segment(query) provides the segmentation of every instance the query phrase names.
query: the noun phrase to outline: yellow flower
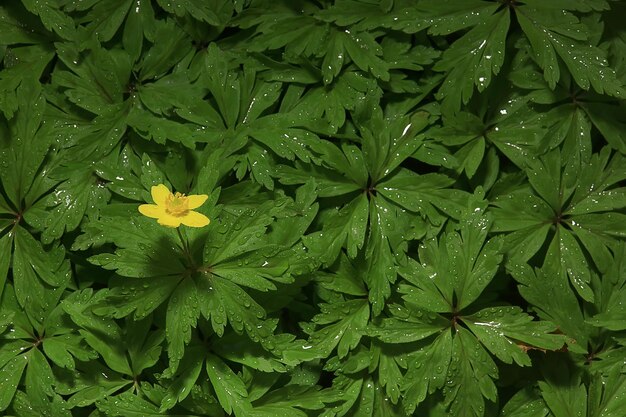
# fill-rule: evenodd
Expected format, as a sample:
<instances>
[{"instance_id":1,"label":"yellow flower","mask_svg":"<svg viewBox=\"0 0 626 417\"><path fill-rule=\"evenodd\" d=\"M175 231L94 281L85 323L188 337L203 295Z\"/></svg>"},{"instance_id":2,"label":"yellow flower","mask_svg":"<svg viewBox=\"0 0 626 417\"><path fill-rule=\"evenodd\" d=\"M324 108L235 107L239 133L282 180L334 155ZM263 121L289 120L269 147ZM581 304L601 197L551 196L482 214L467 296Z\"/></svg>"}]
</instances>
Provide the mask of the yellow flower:
<instances>
[{"instance_id":1,"label":"yellow flower","mask_svg":"<svg viewBox=\"0 0 626 417\"><path fill-rule=\"evenodd\" d=\"M203 227L209 224L210 220L204 215L192 210L201 206L208 199L208 195L191 195L187 196L177 192L174 195L164 184L160 184L151 188L151 195L155 204L143 204L139 206L139 212L148 217L157 219L159 224L169 227L178 227L182 224L193 227Z\"/></svg>"}]
</instances>

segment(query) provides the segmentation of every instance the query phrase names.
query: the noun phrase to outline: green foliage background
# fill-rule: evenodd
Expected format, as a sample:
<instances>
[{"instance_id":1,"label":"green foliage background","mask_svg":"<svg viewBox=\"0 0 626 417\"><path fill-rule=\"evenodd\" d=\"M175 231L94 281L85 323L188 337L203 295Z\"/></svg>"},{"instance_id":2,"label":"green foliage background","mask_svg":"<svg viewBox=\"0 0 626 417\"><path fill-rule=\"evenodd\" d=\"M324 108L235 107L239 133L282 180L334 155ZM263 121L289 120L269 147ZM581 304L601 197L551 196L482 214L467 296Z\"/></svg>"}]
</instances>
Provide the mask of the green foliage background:
<instances>
[{"instance_id":1,"label":"green foliage background","mask_svg":"<svg viewBox=\"0 0 626 417\"><path fill-rule=\"evenodd\" d=\"M11 417L74 416L400 417L404 416L623 417L626 412L626 162L626 3L608 0L20 0L0 3L0 413ZM149 188L161 182L180 192L210 195L201 211L213 220L207 228L181 230L191 247L187 254L176 233L137 213L138 203L151 202Z\"/></svg>"}]
</instances>

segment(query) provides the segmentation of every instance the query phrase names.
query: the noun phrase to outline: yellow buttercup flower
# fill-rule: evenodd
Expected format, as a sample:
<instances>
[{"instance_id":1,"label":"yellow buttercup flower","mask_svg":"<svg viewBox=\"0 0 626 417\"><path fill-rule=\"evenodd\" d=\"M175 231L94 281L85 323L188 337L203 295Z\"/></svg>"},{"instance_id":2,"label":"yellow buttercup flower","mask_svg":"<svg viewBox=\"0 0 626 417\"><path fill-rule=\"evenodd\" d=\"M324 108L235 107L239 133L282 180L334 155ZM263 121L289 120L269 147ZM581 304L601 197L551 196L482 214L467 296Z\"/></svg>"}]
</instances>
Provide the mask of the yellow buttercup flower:
<instances>
[{"instance_id":1,"label":"yellow buttercup flower","mask_svg":"<svg viewBox=\"0 0 626 417\"><path fill-rule=\"evenodd\" d=\"M157 219L159 224L169 227L179 227L181 224L192 227L202 227L207 226L210 222L209 218L202 214L192 210L201 206L208 199L208 195L191 195L187 196L178 192L174 194L163 184L151 187L151 195L155 204L143 204L139 206L139 212L148 217Z\"/></svg>"}]
</instances>

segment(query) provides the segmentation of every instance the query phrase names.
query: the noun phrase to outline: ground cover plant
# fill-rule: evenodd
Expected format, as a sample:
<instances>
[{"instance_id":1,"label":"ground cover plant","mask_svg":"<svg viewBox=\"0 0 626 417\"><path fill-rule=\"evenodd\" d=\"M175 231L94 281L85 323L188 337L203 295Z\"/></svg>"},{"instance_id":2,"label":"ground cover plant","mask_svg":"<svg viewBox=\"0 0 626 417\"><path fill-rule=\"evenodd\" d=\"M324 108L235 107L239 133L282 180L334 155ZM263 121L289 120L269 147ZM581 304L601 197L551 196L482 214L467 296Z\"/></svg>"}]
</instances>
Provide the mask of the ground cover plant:
<instances>
[{"instance_id":1,"label":"ground cover plant","mask_svg":"<svg viewBox=\"0 0 626 417\"><path fill-rule=\"evenodd\" d=\"M0 4L0 415L19 417L119 416L354 417L623 417L626 413L626 103L626 2L606 0L14 0Z\"/></svg>"}]
</instances>

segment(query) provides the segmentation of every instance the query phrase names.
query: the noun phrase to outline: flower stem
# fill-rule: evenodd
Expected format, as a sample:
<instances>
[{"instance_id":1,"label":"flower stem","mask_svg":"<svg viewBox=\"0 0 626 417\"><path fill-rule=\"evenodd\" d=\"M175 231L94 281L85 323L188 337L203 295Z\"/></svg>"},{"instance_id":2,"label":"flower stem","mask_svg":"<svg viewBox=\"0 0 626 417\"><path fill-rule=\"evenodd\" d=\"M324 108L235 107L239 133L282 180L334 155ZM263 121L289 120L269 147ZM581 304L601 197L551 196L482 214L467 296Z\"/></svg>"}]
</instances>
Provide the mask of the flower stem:
<instances>
[{"instance_id":1,"label":"flower stem","mask_svg":"<svg viewBox=\"0 0 626 417\"><path fill-rule=\"evenodd\" d=\"M181 241L183 247L183 251L186 257L190 267L195 268L195 264L193 261L190 248L187 241L186 240L183 236L179 228L176 228L179 237Z\"/></svg>"}]
</instances>

